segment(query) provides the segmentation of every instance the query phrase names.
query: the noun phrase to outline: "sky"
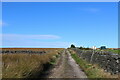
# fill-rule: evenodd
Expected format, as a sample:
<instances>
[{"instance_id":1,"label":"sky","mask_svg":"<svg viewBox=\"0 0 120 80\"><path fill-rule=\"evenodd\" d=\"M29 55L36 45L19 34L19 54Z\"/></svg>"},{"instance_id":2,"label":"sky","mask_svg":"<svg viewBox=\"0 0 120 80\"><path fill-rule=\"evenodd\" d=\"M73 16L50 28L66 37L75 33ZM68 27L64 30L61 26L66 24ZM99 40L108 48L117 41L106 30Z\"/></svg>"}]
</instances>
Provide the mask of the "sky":
<instances>
[{"instance_id":1,"label":"sky","mask_svg":"<svg viewBox=\"0 0 120 80\"><path fill-rule=\"evenodd\" d=\"M2 34L0 34L2 38L2 46L0 47L30 47L51 48L66 48L73 44L79 47L79 46L90 47L94 46L99 47L103 45L104 45L110 48L117 48L118 46L118 3L116 2L3 2L2 5L2 19L0 24L2 28Z\"/></svg>"},{"instance_id":2,"label":"sky","mask_svg":"<svg viewBox=\"0 0 120 80\"><path fill-rule=\"evenodd\" d=\"M2 2L119 2L119 0L2 0Z\"/></svg>"}]
</instances>

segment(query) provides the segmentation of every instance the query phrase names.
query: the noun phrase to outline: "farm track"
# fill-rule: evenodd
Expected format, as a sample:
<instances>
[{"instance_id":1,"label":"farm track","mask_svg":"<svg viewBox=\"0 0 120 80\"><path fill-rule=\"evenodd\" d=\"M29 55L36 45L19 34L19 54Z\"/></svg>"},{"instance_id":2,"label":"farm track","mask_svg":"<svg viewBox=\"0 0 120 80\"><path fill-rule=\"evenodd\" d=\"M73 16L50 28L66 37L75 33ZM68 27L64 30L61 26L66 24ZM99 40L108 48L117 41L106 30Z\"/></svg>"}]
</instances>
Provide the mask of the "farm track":
<instances>
[{"instance_id":1,"label":"farm track","mask_svg":"<svg viewBox=\"0 0 120 80\"><path fill-rule=\"evenodd\" d=\"M78 64L76 64L76 63L72 57L71 56L71 55L68 50L64 50L64 51L61 55L60 59L58 59L58 61L55 67L55 68L52 69L50 73L52 73L47 77L50 78L87 78L87 77L83 71L82 72L82 68L81 70Z\"/></svg>"}]
</instances>

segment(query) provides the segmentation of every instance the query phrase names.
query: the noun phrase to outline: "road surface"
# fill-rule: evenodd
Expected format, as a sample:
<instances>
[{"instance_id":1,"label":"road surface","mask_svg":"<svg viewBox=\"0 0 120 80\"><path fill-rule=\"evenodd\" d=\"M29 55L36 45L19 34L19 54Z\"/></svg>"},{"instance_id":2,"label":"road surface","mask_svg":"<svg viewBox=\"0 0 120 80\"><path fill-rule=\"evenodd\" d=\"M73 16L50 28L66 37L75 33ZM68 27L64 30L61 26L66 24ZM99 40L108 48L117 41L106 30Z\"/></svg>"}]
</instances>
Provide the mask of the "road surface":
<instances>
[{"instance_id":1,"label":"road surface","mask_svg":"<svg viewBox=\"0 0 120 80\"><path fill-rule=\"evenodd\" d=\"M72 57L71 56L71 55L68 50L64 50L62 54L61 55L61 56L58 61L56 66L54 66L56 67L51 70L51 75L50 73L49 78L87 78L86 74L82 71L82 68L81 70L78 64L76 64L76 63Z\"/></svg>"}]
</instances>

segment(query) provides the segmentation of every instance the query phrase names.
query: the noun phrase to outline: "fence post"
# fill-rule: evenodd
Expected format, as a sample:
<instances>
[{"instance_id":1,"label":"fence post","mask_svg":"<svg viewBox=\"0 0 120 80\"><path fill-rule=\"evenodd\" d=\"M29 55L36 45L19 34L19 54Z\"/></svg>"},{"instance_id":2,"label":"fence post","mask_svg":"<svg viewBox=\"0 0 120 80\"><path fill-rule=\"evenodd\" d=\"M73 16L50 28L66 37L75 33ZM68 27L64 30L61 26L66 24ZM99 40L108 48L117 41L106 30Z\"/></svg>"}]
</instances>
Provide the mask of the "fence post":
<instances>
[{"instance_id":1,"label":"fence post","mask_svg":"<svg viewBox=\"0 0 120 80\"><path fill-rule=\"evenodd\" d=\"M90 63L92 63L92 60L95 52L93 48L93 52L91 56Z\"/></svg>"},{"instance_id":2,"label":"fence post","mask_svg":"<svg viewBox=\"0 0 120 80\"><path fill-rule=\"evenodd\" d=\"M96 47L94 45L93 48L93 52L91 56L90 63L92 63L93 58L95 51Z\"/></svg>"}]
</instances>

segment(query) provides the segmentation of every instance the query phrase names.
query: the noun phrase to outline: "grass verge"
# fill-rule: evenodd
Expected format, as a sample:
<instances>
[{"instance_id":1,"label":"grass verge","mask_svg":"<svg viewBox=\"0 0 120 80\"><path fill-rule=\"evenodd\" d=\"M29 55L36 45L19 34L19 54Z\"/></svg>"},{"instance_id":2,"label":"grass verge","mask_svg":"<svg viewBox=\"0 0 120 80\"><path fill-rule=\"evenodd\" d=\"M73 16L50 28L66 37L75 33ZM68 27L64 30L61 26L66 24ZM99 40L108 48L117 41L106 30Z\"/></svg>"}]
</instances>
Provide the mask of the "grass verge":
<instances>
[{"instance_id":1,"label":"grass verge","mask_svg":"<svg viewBox=\"0 0 120 80\"><path fill-rule=\"evenodd\" d=\"M86 61L82 59L75 53L73 54L71 54L71 55L78 65L81 67L88 77L88 78L92 79L90 78L98 78L103 80L103 78L118 78L118 75L111 75L111 74L106 72L97 65L95 64L96 65L91 64Z\"/></svg>"}]
</instances>

